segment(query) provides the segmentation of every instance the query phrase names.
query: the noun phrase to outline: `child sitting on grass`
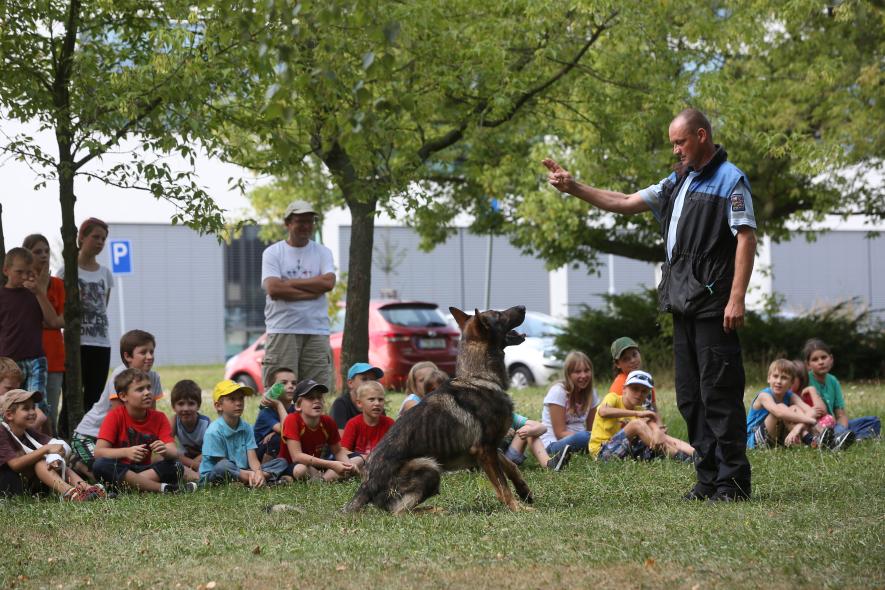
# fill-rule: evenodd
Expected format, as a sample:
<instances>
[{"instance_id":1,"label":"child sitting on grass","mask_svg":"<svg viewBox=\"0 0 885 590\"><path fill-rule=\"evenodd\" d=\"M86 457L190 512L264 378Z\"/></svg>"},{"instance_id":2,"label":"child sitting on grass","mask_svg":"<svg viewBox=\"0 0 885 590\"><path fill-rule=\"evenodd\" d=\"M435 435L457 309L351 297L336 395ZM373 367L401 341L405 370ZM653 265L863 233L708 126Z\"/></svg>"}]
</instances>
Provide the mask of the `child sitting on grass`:
<instances>
[{"instance_id":1,"label":"child sitting on grass","mask_svg":"<svg viewBox=\"0 0 885 590\"><path fill-rule=\"evenodd\" d=\"M288 368L281 367L272 371L269 375L265 393L260 402L261 405L253 428L257 446L256 453L260 461L266 461L279 456L281 445L281 433L282 423L289 414L295 411L293 400L295 388L297 383L294 371Z\"/></svg>"},{"instance_id":2,"label":"child sitting on grass","mask_svg":"<svg viewBox=\"0 0 885 590\"><path fill-rule=\"evenodd\" d=\"M616 375L608 391L622 395L623 391L623 387L628 374L634 370L641 370L642 359L638 344L631 338L625 336L617 339L611 344L611 352L614 364ZM657 412L656 393L653 387L645 408Z\"/></svg>"},{"instance_id":3,"label":"child sitting on grass","mask_svg":"<svg viewBox=\"0 0 885 590\"><path fill-rule=\"evenodd\" d=\"M401 417L408 410L421 402L425 394L424 382L438 368L432 361L421 361L412 366L407 376L404 391L406 396L402 403L398 415Z\"/></svg>"},{"instance_id":4,"label":"child sitting on grass","mask_svg":"<svg viewBox=\"0 0 885 590\"><path fill-rule=\"evenodd\" d=\"M6 393L0 401L0 416L4 422L0 426L0 494L7 495L33 494L50 490L59 494L64 501L83 501L106 497L104 491L100 486L91 486L85 482L72 470L65 467L64 456L67 450L63 441L49 437L34 430L36 419L36 404L43 395L39 392L31 392L15 389Z\"/></svg>"},{"instance_id":5,"label":"child sitting on grass","mask_svg":"<svg viewBox=\"0 0 885 590\"><path fill-rule=\"evenodd\" d=\"M324 413L324 394L328 392L328 387L306 378L297 385L295 393L297 412L287 416L283 424L282 433L284 443L280 456L291 464L291 475L295 480L318 479L329 482L352 475L357 472L340 443L340 437L336 423L332 418Z\"/></svg>"},{"instance_id":6,"label":"child sitting on grass","mask_svg":"<svg viewBox=\"0 0 885 590\"><path fill-rule=\"evenodd\" d=\"M525 451L527 447L536 459L538 464L554 471L559 471L566 466L573 451L572 447L566 445L552 457L547 452L540 438L548 429L540 422L532 420L514 411L512 415L513 420L511 427L500 448L505 451L505 456L518 466L523 464L525 460Z\"/></svg>"},{"instance_id":7,"label":"child sitting on grass","mask_svg":"<svg viewBox=\"0 0 885 590\"><path fill-rule=\"evenodd\" d=\"M229 481L239 481L251 488L261 487L266 483L285 483L287 479L282 479L288 470L288 461L279 458L263 463L259 461L256 451L257 445L252 427L241 418L244 408L245 396L254 394L253 389L230 380L218 382L213 391L214 406L220 416L209 426L204 437L200 470L201 481L208 483L221 483Z\"/></svg>"},{"instance_id":8,"label":"child sitting on grass","mask_svg":"<svg viewBox=\"0 0 885 590\"><path fill-rule=\"evenodd\" d=\"M563 366L563 380L552 385L544 398L541 419L546 429L541 439L547 453L553 455L562 452L586 452L590 438L590 431L594 422L599 401L593 383L593 369L592 362L586 354L580 351L571 351L566 356Z\"/></svg>"},{"instance_id":9,"label":"child sitting on grass","mask_svg":"<svg viewBox=\"0 0 885 590\"><path fill-rule=\"evenodd\" d=\"M384 374L383 370L364 362L352 364L347 374L347 389L333 401L330 413L338 428L339 436L343 435L344 429L351 419L360 415L360 410L357 404L357 396L356 392L359 386L367 382L381 379Z\"/></svg>"},{"instance_id":10,"label":"child sitting on grass","mask_svg":"<svg viewBox=\"0 0 885 590\"><path fill-rule=\"evenodd\" d=\"M752 402L747 417L747 449L766 448L773 445L793 446L802 442L806 434L811 434L815 437L814 445L821 448L833 446L833 429L818 426L813 409L802 401L799 395L790 390L795 374L795 365L787 359L776 359L769 366L767 379L769 386L761 391Z\"/></svg>"},{"instance_id":11,"label":"child sitting on grass","mask_svg":"<svg viewBox=\"0 0 885 590\"><path fill-rule=\"evenodd\" d=\"M629 373L625 382L622 397L612 392L607 394L597 409L597 415L593 425L589 447L590 452L600 460L621 459L632 458L642 460L648 460L658 456L664 456L683 461L691 461L694 455L694 448L686 442L667 435L661 428L657 421L657 413L642 408L654 385L652 376L645 371L635 370Z\"/></svg>"},{"instance_id":12,"label":"child sitting on grass","mask_svg":"<svg viewBox=\"0 0 885 590\"><path fill-rule=\"evenodd\" d=\"M122 404L109 412L102 423L95 446L93 472L99 480L115 487L122 483L137 490L159 493L190 492L196 490L196 482L189 481L180 485L184 472L184 466L177 460L178 452L173 439L170 423L166 415L153 409L154 397L149 376L141 369L129 368L119 373L114 380L115 390ZM155 461L151 460L154 455L159 458Z\"/></svg>"},{"instance_id":13,"label":"child sitting on grass","mask_svg":"<svg viewBox=\"0 0 885 590\"><path fill-rule=\"evenodd\" d=\"M349 460L354 466L356 470L361 471L371 452L378 444L393 424L394 420L384 414L385 404L385 389L378 381L370 381L360 385L357 391L357 404L363 413L347 422L341 442L341 445Z\"/></svg>"},{"instance_id":14,"label":"child sitting on grass","mask_svg":"<svg viewBox=\"0 0 885 590\"><path fill-rule=\"evenodd\" d=\"M837 437L846 436L852 439L860 440L879 437L881 430L881 420L875 416L866 416L849 419L846 410L844 398L840 383L830 372L834 363L834 356L826 343L819 339L809 339L803 349L806 364L809 370L808 374L810 386L814 387L826 406L828 413L833 415L836 423L834 429Z\"/></svg>"},{"instance_id":15,"label":"child sitting on grass","mask_svg":"<svg viewBox=\"0 0 885 590\"><path fill-rule=\"evenodd\" d=\"M199 413L199 409L202 401L202 391L197 383L188 379L177 382L173 387L171 393L171 402L175 417L172 430L173 436L178 439L180 451L179 459L183 465L195 472L199 472L202 455L202 448L205 433L211 422L208 417Z\"/></svg>"},{"instance_id":16,"label":"child sitting on grass","mask_svg":"<svg viewBox=\"0 0 885 590\"><path fill-rule=\"evenodd\" d=\"M163 397L162 387L159 375L151 370L154 364L156 344L154 336L146 331L136 329L127 332L121 337L119 347L122 364L116 367L107 380L105 387L99 399L84 416L76 428L71 440L75 462L73 466L79 470L81 474L89 477L93 476L91 471L94 459L94 450L100 429L109 411L121 405L115 386L115 378L129 367L143 371L148 377L153 397L150 408L156 409L156 400Z\"/></svg>"},{"instance_id":17,"label":"child sitting on grass","mask_svg":"<svg viewBox=\"0 0 885 590\"><path fill-rule=\"evenodd\" d=\"M24 380L24 375L16 362L10 358L0 356L0 398L9 391L16 389L20 389ZM36 408L36 421L33 429L45 433L47 422L48 424L48 416L39 409L41 408Z\"/></svg>"}]
</instances>

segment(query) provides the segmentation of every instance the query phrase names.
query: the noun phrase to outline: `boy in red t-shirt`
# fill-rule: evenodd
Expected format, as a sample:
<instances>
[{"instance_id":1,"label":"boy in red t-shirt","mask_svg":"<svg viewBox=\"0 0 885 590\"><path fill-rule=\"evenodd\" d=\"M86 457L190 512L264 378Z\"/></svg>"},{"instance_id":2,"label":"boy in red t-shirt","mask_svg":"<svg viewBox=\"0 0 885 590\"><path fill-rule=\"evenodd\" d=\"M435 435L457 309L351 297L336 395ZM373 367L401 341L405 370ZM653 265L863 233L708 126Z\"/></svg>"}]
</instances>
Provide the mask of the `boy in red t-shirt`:
<instances>
[{"instance_id":1,"label":"boy in red t-shirt","mask_svg":"<svg viewBox=\"0 0 885 590\"><path fill-rule=\"evenodd\" d=\"M95 446L93 472L97 478L113 486L123 482L138 490L163 493L196 491L197 486L193 480L179 486L183 476L183 466L177 459L178 455L168 418L162 413L151 408L154 402L149 376L140 369L128 368L119 373L114 380L115 391L124 405L109 411L100 428ZM159 456L160 460L152 461L153 454Z\"/></svg>"},{"instance_id":2,"label":"boy in red t-shirt","mask_svg":"<svg viewBox=\"0 0 885 590\"><path fill-rule=\"evenodd\" d=\"M370 452L376 447L387 432L394 425L394 420L384 414L385 404L385 391L383 385L376 381L369 381L360 385L356 390L357 404L362 413L348 421L345 428L341 443L351 463L355 466L356 470L361 472Z\"/></svg>"},{"instance_id":3,"label":"boy in red t-shirt","mask_svg":"<svg viewBox=\"0 0 885 590\"><path fill-rule=\"evenodd\" d=\"M354 466L349 460L346 452L341 446L337 425L332 418L324 413L324 394L328 392L328 387L310 379L306 379L297 384L295 392L295 401L298 412L288 415L283 423L282 432L284 444L281 448L280 457L292 464L291 474L294 479L321 478L325 481L330 482L356 473Z\"/></svg>"}]
</instances>

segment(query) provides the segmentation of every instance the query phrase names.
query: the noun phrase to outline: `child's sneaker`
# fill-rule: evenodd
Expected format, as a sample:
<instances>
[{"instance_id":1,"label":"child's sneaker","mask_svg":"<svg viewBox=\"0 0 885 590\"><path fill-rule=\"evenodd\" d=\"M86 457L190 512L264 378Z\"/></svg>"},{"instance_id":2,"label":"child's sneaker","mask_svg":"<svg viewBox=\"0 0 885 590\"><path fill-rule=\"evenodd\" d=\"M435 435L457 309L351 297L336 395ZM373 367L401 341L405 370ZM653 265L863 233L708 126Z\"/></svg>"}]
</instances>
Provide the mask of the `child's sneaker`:
<instances>
[{"instance_id":1,"label":"child's sneaker","mask_svg":"<svg viewBox=\"0 0 885 590\"><path fill-rule=\"evenodd\" d=\"M176 484L172 484L162 483L160 489L160 493L171 494L177 493L180 490Z\"/></svg>"},{"instance_id":2,"label":"child's sneaker","mask_svg":"<svg viewBox=\"0 0 885 590\"><path fill-rule=\"evenodd\" d=\"M856 440L856 435L853 431L849 430L835 436L831 448L832 451L841 451L846 449L852 445Z\"/></svg>"},{"instance_id":3,"label":"child's sneaker","mask_svg":"<svg viewBox=\"0 0 885 590\"><path fill-rule=\"evenodd\" d=\"M754 443L754 448L759 449L765 449L769 448L768 433L763 423L753 431Z\"/></svg>"},{"instance_id":4,"label":"child's sneaker","mask_svg":"<svg viewBox=\"0 0 885 590\"><path fill-rule=\"evenodd\" d=\"M178 487L178 493L193 493L198 490L198 486L197 482L189 481Z\"/></svg>"},{"instance_id":5,"label":"child's sneaker","mask_svg":"<svg viewBox=\"0 0 885 590\"><path fill-rule=\"evenodd\" d=\"M695 463L697 454L696 452L690 455L682 451L677 451L671 458L674 460L686 463Z\"/></svg>"},{"instance_id":6,"label":"child's sneaker","mask_svg":"<svg viewBox=\"0 0 885 590\"><path fill-rule=\"evenodd\" d=\"M565 445L560 451L549 459L547 463L547 468L557 472L563 469L569 463L571 456L571 449L570 445Z\"/></svg>"},{"instance_id":7,"label":"child's sneaker","mask_svg":"<svg viewBox=\"0 0 885 590\"><path fill-rule=\"evenodd\" d=\"M832 428L824 428L815 438L812 446L819 449L827 449L832 448L834 439L834 432Z\"/></svg>"}]
</instances>

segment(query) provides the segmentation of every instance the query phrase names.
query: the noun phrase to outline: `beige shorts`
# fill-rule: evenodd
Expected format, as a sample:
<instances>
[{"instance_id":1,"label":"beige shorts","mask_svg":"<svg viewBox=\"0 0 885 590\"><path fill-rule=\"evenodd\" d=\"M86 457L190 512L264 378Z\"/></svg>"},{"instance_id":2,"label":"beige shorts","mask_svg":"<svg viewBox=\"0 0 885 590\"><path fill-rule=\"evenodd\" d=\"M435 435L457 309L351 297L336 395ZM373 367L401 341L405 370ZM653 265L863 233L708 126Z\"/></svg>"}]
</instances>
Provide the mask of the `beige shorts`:
<instances>
[{"instance_id":1,"label":"beige shorts","mask_svg":"<svg viewBox=\"0 0 885 590\"><path fill-rule=\"evenodd\" d=\"M269 375L278 368L285 367L294 371L297 380L312 379L319 383L327 385L332 392L332 357L328 335L294 334L268 334L265 349L265 356L263 361L262 376L265 386L269 386L268 379Z\"/></svg>"}]
</instances>

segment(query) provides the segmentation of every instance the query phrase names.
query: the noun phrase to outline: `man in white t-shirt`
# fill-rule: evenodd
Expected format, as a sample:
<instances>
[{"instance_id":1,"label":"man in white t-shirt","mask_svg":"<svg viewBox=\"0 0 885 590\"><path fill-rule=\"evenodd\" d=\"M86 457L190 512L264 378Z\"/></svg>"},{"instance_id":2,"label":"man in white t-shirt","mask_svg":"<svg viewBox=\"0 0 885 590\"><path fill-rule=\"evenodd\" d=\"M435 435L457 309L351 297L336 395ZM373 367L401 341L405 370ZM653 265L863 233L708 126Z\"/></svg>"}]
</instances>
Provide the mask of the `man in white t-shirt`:
<instances>
[{"instance_id":1,"label":"man in white t-shirt","mask_svg":"<svg viewBox=\"0 0 885 590\"><path fill-rule=\"evenodd\" d=\"M262 257L262 286L266 293L265 315L267 339L263 364L263 378L266 384L269 375L279 367L288 367L295 371L297 380L311 379L327 385L331 384L331 352L329 344L329 319L326 293L334 287L336 280L331 249L311 240L315 232L317 216L314 207L305 201L295 200L287 207L284 218L288 236L286 240L275 243L264 250Z\"/></svg>"}]
</instances>

